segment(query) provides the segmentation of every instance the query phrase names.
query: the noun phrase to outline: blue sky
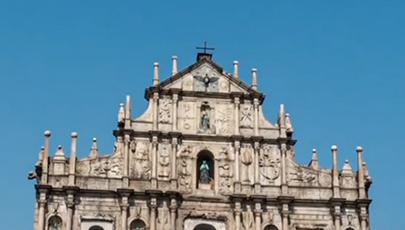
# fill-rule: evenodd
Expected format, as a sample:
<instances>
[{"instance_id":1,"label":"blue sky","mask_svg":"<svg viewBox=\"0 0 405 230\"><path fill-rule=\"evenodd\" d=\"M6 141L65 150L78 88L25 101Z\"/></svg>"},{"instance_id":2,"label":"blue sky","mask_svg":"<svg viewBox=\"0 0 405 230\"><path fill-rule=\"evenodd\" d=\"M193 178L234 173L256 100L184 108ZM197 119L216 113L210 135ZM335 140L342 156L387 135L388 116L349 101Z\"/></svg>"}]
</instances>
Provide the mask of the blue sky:
<instances>
[{"instance_id":1,"label":"blue sky","mask_svg":"<svg viewBox=\"0 0 405 230\"><path fill-rule=\"evenodd\" d=\"M250 82L250 68L258 67L259 88L268 96L264 104L266 116L272 121L276 120L279 103L285 103L295 125L296 159L305 165L310 161L312 147L318 149L321 165L329 168L331 164L330 145L339 145L339 166L347 158L356 169L355 146L362 145L365 150L364 156L374 181L370 194L373 200L371 207L371 220L373 229L403 229L405 222L403 209L399 204L405 204L405 184L402 171L405 158L401 144L405 136L403 118L405 114L404 99L405 3L401 1L220 1L138 1L36 1L2 0L0 4L0 115L2 162L0 169L3 180L0 211L0 229L32 230L35 194L32 181L27 181L25 177L36 161L45 129L52 129L51 152L55 152L59 143L69 152L69 136L72 131L78 131L80 157L89 154L92 136L98 137L101 152L110 153L113 148L112 131L115 127L118 107L127 94L132 95L134 117L145 109L144 88L152 83L152 62L159 61L161 66L161 76L168 76L170 72L170 57L178 54L180 70L195 61L196 47L206 40L215 47L214 60L231 73L233 60L240 60L241 79Z\"/></svg>"}]
</instances>

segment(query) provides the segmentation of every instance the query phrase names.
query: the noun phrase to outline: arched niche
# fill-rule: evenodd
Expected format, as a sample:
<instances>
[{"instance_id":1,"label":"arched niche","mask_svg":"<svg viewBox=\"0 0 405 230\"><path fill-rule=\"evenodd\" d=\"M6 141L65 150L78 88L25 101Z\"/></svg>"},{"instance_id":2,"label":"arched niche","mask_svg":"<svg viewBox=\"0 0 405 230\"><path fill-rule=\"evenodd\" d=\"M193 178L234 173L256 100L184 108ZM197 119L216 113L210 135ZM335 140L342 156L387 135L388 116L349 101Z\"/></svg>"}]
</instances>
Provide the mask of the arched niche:
<instances>
[{"instance_id":1,"label":"arched niche","mask_svg":"<svg viewBox=\"0 0 405 230\"><path fill-rule=\"evenodd\" d=\"M200 224L196 226L193 230L216 230L216 228L209 224Z\"/></svg>"},{"instance_id":2,"label":"arched niche","mask_svg":"<svg viewBox=\"0 0 405 230\"><path fill-rule=\"evenodd\" d=\"M95 225L93 226L92 226L88 229L91 230L104 230L101 226Z\"/></svg>"},{"instance_id":3,"label":"arched niche","mask_svg":"<svg viewBox=\"0 0 405 230\"><path fill-rule=\"evenodd\" d=\"M51 230L62 230L62 226L63 224L62 220L59 216L53 215L55 216L50 217L48 221L48 228L46 229Z\"/></svg>"},{"instance_id":4,"label":"arched niche","mask_svg":"<svg viewBox=\"0 0 405 230\"><path fill-rule=\"evenodd\" d=\"M128 230L146 230L146 226L145 222L139 219L136 219L132 221L130 225L130 229Z\"/></svg>"},{"instance_id":5,"label":"arched niche","mask_svg":"<svg viewBox=\"0 0 405 230\"><path fill-rule=\"evenodd\" d=\"M276 226L272 225L268 225L263 229L266 230L278 230L278 228Z\"/></svg>"},{"instance_id":6,"label":"arched niche","mask_svg":"<svg viewBox=\"0 0 405 230\"><path fill-rule=\"evenodd\" d=\"M215 165L214 156L210 151L206 150L201 150L197 155L196 170L197 188L200 189L212 189L214 183L215 173Z\"/></svg>"}]
</instances>

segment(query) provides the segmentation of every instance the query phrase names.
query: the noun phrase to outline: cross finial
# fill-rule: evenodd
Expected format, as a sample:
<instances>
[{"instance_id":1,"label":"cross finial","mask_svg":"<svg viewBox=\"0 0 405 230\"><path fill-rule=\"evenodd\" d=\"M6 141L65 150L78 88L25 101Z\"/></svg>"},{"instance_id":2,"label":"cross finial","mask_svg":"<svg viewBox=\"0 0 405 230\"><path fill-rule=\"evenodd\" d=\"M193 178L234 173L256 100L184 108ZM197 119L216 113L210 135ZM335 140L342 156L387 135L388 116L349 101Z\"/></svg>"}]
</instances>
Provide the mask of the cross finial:
<instances>
[{"instance_id":1,"label":"cross finial","mask_svg":"<svg viewBox=\"0 0 405 230\"><path fill-rule=\"evenodd\" d=\"M203 53L206 54L208 53L206 52L211 50L211 51L215 50L215 48L211 48L207 46L207 42L205 40L204 42L204 46L202 47L196 47L196 49L203 50Z\"/></svg>"}]
</instances>

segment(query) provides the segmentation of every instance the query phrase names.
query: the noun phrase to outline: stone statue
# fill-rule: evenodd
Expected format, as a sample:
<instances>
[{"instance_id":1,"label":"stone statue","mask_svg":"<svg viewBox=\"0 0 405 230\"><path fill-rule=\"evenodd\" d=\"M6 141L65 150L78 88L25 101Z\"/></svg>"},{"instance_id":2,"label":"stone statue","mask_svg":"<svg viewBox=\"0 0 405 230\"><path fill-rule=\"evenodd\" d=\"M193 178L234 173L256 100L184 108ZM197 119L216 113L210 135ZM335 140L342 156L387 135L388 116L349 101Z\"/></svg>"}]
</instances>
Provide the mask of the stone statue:
<instances>
[{"instance_id":1,"label":"stone statue","mask_svg":"<svg viewBox=\"0 0 405 230\"><path fill-rule=\"evenodd\" d=\"M58 217L52 217L49 222L48 229L51 230L61 230L62 224L61 219Z\"/></svg>"},{"instance_id":2,"label":"stone statue","mask_svg":"<svg viewBox=\"0 0 405 230\"><path fill-rule=\"evenodd\" d=\"M210 171L209 166L206 160L203 160L201 165L200 168L200 183L207 184L210 182L210 178L209 171Z\"/></svg>"},{"instance_id":3,"label":"stone statue","mask_svg":"<svg viewBox=\"0 0 405 230\"><path fill-rule=\"evenodd\" d=\"M202 113L201 120L200 124L202 129L204 130L204 132L208 131L210 128L210 119L207 111L205 110L203 110Z\"/></svg>"}]
</instances>

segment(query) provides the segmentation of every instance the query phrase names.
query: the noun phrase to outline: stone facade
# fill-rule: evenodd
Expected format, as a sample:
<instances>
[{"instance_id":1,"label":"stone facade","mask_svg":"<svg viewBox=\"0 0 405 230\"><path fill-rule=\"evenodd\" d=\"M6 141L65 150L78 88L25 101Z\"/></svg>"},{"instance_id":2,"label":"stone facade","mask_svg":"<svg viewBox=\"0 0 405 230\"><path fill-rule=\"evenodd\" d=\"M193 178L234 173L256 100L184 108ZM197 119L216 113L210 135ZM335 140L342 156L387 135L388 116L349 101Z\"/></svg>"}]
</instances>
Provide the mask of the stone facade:
<instances>
[{"instance_id":1,"label":"stone facade","mask_svg":"<svg viewBox=\"0 0 405 230\"><path fill-rule=\"evenodd\" d=\"M83 159L77 159L77 133L71 133L72 142L69 156L65 155L63 148L59 146L54 156L49 156L51 132L45 131L45 144L41 151L34 171L28 177L37 180L34 230L131 230L140 229L161 230L174 229L181 230L224 229L247 230L313 230L317 229L362 230L370 229L368 215L369 204L368 191L371 180L362 157L363 151L361 147L357 147L358 171L353 171L347 160L342 170L337 167L337 146L332 146L333 169L319 169L316 149L308 166L299 165L294 160L295 153L294 149L293 128L290 117L281 104L277 122L271 124L263 115L262 104L265 97L257 88L257 69L252 69L252 86L239 80L238 62L234 62L234 74L227 73L212 60L212 54L200 53L195 64L177 73L177 57L173 57L173 74L164 81L159 81L159 64L154 64L153 86L146 89L145 98L150 102L147 110L137 118L131 117L131 99L127 97L126 103L120 105L117 128L114 132L115 146L113 153L106 155L99 155L95 138L89 156Z\"/></svg>"}]
</instances>

